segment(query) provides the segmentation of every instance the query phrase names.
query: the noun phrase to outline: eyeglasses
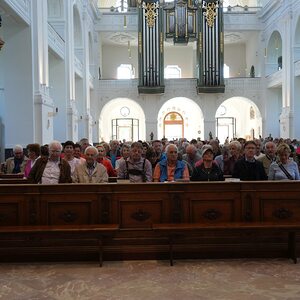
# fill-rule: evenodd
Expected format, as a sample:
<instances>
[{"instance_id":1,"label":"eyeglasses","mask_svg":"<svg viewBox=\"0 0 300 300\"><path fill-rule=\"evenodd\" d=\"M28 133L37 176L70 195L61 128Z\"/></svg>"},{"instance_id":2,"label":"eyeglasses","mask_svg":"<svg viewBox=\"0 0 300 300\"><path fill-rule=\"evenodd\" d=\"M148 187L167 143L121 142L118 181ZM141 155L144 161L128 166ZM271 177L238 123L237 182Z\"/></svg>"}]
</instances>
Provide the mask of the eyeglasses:
<instances>
[{"instance_id":1,"label":"eyeglasses","mask_svg":"<svg viewBox=\"0 0 300 300\"><path fill-rule=\"evenodd\" d=\"M51 150L50 148L49 152L54 153L60 153L62 151L58 150Z\"/></svg>"}]
</instances>

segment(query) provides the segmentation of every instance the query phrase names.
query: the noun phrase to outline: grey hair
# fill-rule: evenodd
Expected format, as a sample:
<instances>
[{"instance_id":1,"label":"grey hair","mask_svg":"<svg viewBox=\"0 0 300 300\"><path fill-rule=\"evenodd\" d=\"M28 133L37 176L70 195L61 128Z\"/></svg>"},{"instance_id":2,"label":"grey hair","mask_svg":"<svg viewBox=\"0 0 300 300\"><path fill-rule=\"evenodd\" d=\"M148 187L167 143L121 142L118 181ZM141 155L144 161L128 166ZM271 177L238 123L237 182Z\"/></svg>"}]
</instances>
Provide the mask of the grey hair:
<instances>
[{"instance_id":1,"label":"grey hair","mask_svg":"<svg viewBox=\"0 0 300 300\"><path fill-rule=\"evenodd\" d=\"M165 152L168 153L169 149L171 146L175 147L175 148L177 151L178 153L178 147L174 144L168 144L166 147Z\"/></svg>"},{"instance_id":2,"label":"grey hair","mask_svg":"<svg viewBox=\"0 0 300 300\"><path fill-rule=\"evenodd\" d=\"M238 149L239 150L243 149L242 148L242 146L240 142L236 140L232 141L231 141L229 145L230 148L231 145L235 145Z\"/></svg>"},{"instance_id":3,"label":"grey hair","mask_svg":"<svg viewBox=\"0 0 300 300\"><path fill-rule=\"evenodd\" d=\"M91 149L93 149L95 152L95 154L98 154L98 149L96 147L92 146L88 146L85 150L84 153L85 155L87 151Z\"/></svg>"},{"instance_id":4,"label":"grey hair","mask_svg":"<svg viewBox=\"0 0 300 300\"><path fill-rule=\"evenodd\" d=\"M23 147L20 145L18 144L14 146L13 148L13 152L14 154L17 150L21 150L23 153Z\"/></svg>"},{"instance_id":5,"label":"grey hair","mask_svg":"<svg viewBox=\"0 0 300 300\"><path fill-rule=\"evenodd\" d=\"M49 148L48 146L49 150L50 150L52 146L59 146L61 152L63 148L61 143L59 141L55 140L49 143Z\"/></svg>"}]
</instances>

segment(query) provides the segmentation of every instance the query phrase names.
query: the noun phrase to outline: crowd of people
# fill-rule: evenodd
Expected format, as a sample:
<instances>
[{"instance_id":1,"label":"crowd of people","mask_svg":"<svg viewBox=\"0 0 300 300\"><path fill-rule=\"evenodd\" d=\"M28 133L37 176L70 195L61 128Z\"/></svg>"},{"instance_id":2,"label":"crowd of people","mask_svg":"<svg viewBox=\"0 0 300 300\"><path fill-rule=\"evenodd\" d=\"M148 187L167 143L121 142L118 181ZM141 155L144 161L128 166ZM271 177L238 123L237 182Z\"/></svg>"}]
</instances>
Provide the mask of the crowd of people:
<instances>
[{"instance_id":1,"label":"crowd of people","mask_svg":"<svg viewBox=\"0 0 300 300\"><path fill-rule=\"evenodd\" d=\"M66 183L103 183L108 182L110 177L135 183L136 182L211 181L223 181L227 178L233 178L241 180L299 180L300 158L300 144L297 140L285 139L274 139L270 136L266 139L261 138L247 141L241 138L230 141L226 140L224 145L220 145L218 139L211 139L207 141L196 139L188 140L184 138L172 141L165 139L148 142L138 141L130 143L113 140L108 143L102 142L94 146L89 143L88 139L84 138L77 143L70 141L62 143L55 141L43 146L36 143L27 145L25 152L21 145L16 145L13 149L13 155L1 164L1 173L10 174L21 174L31 183L49 184Z\"/></svg>"}]
</instances>

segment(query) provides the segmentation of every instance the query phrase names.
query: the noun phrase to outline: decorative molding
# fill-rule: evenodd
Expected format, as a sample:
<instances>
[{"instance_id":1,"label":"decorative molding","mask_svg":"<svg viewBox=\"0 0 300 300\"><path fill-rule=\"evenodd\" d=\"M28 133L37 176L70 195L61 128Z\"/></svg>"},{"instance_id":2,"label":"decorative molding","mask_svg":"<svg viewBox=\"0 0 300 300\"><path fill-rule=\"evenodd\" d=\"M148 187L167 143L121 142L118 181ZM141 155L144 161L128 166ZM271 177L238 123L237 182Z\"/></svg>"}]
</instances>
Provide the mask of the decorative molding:
<instances>
[{"instance_id":1,"label":"decorative molding","mask_svg":"<svg viewBox=\"0 0 300 300\"><path fill-rule=\"evenodd\" d=\"M22 20L24 20L29 26L31 23L31 1L29 0L6 0L6 2L13 10L15 12L20 16Z\"/></svg>"},{"instance_id":2,"label":"decorative molding","mask_svg":"<svg viewBox=\"0 0 300 300\"><path fill-rule=\"evenodd\" d=\"M141 209L140 209L136 212L132 213L131 218L132 218L139 222L143 222L149 219L151 215L149 212L145 211L144 211Z\"/></svg>"},{"instance_id":3,"label":"decorative molding","mask_svg":"<svg viewBox=\"0 0 300 300\"><path fill-rule=\"evenodd\" d=\"M219 211L214 209L210 209L206 210L203 214L203 217L208 220L213 221L219 219L222 215L223 214Z\"/></svg>"},{"instance_id":4,"label":"decorative molding","mask_svg":"<svg viewBox=\"0 0 300 300\"><path fill-rule=\"evenodd\" d=\"M64 212L59 216L59 217L65 221L67 223L73 223L78 217L78 215L76 213L69 210L68 210Z\"/></svg>"},{"instance_id":5,"label":"decorative molding","mask_svg":"<svg viewBox=\"0 0 300 300\"><path fill-rule=\"evenodd\" d=\"M64 41L51 25L48 22L48 44L51 49L62 59L66 58L65 57L65 50L64 52L65 47L65 43Z\"/></svg>"},{"instance_id":6,"label":"decorative molding","mask_svg":"<svg viewBox=\"0 0 300 300\"><path fill-rule=\"evenodd\" d=\"M283 220L290 219L293 215L293 213L289 210L284 208L280 208L278 209L273 212L273 216L278 219Z\"/></svg>"}]
</instances>

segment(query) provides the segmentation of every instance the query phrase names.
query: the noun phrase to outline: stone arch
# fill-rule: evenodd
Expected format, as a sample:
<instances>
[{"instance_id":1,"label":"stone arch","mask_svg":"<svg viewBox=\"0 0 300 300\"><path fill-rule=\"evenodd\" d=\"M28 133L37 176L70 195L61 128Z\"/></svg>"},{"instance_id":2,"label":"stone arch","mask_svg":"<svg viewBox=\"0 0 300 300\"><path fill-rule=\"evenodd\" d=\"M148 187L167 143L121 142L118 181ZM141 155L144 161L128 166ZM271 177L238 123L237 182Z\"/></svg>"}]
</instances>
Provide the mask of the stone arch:
<instances>
[{"instance_id":1,"label":"stone arch","mask_svg":"<svg viewBox=\"0 0 300 300\"><path fill-rule=\"evenodd\" d=\"M204 122L203 113L199 106L192 100L188 98L184 97L176 97L171 99L170 99L163 104L158 113L157 126L157 135L159 139L164 137L164 125L163 121L164 121L166 115L171 112L176 112L180 114L183 118L184 124L184 137L188 139L188 140L200 137L202 140L204 136ZM165 136L167 138L172 138L172 136ZM175 134L173 137L177 137Z\"/></svg>"},{"instance_id":2,"label":"stone arch","mask_svg":"<svg viewBox=\"0 0 300 300\"><path fill-rule=\"evenodd\" d=\"M100 113L99 122L99 140L110 141L113 137L113 133L112 120L117 119L137 119L139 124L138 131L135 139L145 140L146 131L145 124L145 115L144 111L140 105L135 101L128 98L115 98L106 103L102 109Z\"/></svg>"},{"instance_id":3,"label":"stone arch","mask_svg":"<svg viewBox=\"0 0 300 300\"><path fill-rule=\"evenodd\" d=\"M282 38L280 32L276 30L277 31L273 31L269 39L265 54L266 56L266 63L267 61L266 68L266 75L269 75L281 69L282 69Z\"/></svg>"},{"instance_id":4,"label":"stone arch","mask_svg":"<svg viewBox=\"0 0 300 300\"><path fill-rule=\"evenodd\" d=\"M295 61L299 61L300 59L300 16L299 16L296 24L295 31L295 35L294 42L295 40L294 55Z\"/></svg>"},{"instance_id":5,"label":"stone arch","mask_svg":"<svg viewBox=\"0 0 300 300\"><path fill-rule=\"evenodd\" d=\"M251 100L247 98L243 97L234 97L224 100L216 111L216 134L222 144L228 136L229 140L233 138L238 138L240 137L248 139L253 139L252 132L254 132L254 138L258 138L262 133L262 120L261 113L259 109L255 103ZM226 127L228 128L227 134L223 134ZM232 119L235 122L231 123ZM232 126L231 129L228 127Z\"/></svg>"},{"instance_id":6,"label":"stone arch","mask_svg":"<svg viewBox=\"0 0 300 300\"><path fill-rule=\"evenodd\" d=\"M80 12L76 4L73 7L73 19L74 37L74 45L75 49L78 48L82 48L83 46L83 35L82 24L80 14Z\"/></svg>"}]
</instances>

